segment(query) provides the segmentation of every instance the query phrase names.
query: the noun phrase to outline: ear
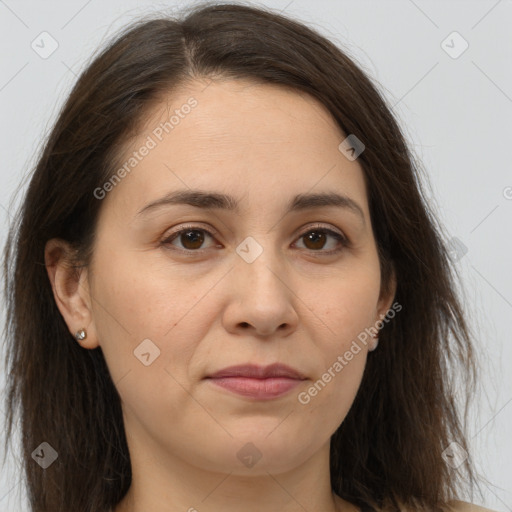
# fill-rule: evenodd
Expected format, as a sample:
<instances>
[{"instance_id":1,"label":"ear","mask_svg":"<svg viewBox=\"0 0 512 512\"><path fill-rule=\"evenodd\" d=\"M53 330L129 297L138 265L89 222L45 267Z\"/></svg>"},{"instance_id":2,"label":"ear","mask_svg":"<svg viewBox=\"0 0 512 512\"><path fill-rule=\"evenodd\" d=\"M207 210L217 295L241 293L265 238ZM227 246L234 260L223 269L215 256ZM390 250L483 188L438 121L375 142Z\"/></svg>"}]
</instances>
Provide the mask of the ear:
<instances>
[{"instance_id":1,"label":"ear","mask_svg":"<svg viewBox=\"0 0 512 512\"><path fill-rule=\"evenodd\" d=\"M69 330L73 337L78 330L85 328L88 336L83 340L77 341L83 348L92 349L99 345L94 327L88 279L88 272L86 268L77 268L72 265L74 251L66 241L55 238L47 242L45 248L45 263L57 306L67 325Z\"/></svg>"},{"instance_id":2,"label":"ear","mask_svg":"<svg viewBox=\"0 0 512 512\"><path fill-rule=\"evenodd\" d=\"M377 309L377 316L375 322L382 319L390 309L396 293L397 283L396 278L396 274L395 270L394 265L390 264L391 268L390 276L388 286L385 288L381 289L381 293L379 299Z\"/></svg>"}]
</instances>

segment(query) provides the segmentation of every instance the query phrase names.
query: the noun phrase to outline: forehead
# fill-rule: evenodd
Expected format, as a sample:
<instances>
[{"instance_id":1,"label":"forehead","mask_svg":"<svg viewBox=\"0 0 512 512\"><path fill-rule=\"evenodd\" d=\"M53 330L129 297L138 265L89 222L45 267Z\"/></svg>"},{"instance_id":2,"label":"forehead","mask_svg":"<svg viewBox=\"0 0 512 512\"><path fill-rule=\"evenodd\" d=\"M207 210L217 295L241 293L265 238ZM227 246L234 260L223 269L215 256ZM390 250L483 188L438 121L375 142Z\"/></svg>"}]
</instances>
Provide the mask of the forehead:
<instances>
[{"instance_id":1,"label":"forehead","mask_svg":"<svg viewBox=\"0 0 512 512\"><path fill-rule=\"evenodd\" d=\"M311 191L317 187L354 195L361 199L365 198L363 173L359 163L347 159L338 148L345 136L326 107L307 94L277 85L255 83L247 80L194 80L170 93L153 106L136 138L125 147L123 163L146 145L145 155L138 160L123 186L136 204L177 188L205 188L228 192L241 198L250 195L270 194L277 197L288 191L296 194Z\"/></svg>"},{"instance_id":2,"label":"forehead","mask_svg":"<svg viewBox=\"0 0 512 512\"><path fill-rule=\"evenodd\" d=\"M257 83L245 80L222 80L218 81L192 81L172 92L151 109L145 129L147 133L153 132L154 137L169 147L186 144L189 149L194 148L186 154L192 156L204 149L221 151L228 146L230 151L244 152L248 157L253 155L252 148L259 158L264 158L265 150L271 151L275 157L278 153L291 160L298 153L322 153L326 148L335 149L344 136L327 108L308 94L282 86Z\"/></svg>"}]
</instances>

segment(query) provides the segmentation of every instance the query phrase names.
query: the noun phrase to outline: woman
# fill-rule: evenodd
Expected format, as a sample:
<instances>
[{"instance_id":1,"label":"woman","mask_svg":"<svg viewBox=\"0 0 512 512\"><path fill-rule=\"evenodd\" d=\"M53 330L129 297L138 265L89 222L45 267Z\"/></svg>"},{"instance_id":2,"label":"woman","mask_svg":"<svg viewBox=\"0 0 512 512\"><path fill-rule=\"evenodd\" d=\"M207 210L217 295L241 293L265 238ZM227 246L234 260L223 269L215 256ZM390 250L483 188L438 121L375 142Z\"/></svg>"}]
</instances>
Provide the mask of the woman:
<instances>
[{"instance_id":1,"label":"woman","mask_svg":"<svg viewBox=\"0 0 512 512\"><path fill-rule=\"evenodd\" d=\"M340 49L304 25L264 9L236 5L196 6L181 21L167 18L140 21L124 30L84 71L67 100L40 157L5 252L9 381L8 436L17 410L21 412L26 476L32 512L85 511L143 512L209 511L482 511L457 497L477 482L448 375L458 363L466 373L469 398L475 370L470 333L458 299L441 230L422 197L415 164L396 121L372 82Z\"/></svg>"}]
</instances>

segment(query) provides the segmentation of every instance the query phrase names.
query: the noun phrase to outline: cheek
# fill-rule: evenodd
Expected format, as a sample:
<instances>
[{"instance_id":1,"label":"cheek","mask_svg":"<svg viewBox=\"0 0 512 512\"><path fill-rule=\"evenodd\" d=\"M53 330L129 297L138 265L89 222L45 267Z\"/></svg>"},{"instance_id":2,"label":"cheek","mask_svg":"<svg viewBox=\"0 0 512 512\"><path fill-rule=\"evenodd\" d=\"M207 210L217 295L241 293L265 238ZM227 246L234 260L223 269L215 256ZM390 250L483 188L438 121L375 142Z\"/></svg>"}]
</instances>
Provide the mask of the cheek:
<instances>
[{"instance_id":1,"label":"cheek","mask_svg":"<svg viewBox=\"0 0 512 512\"><path fill-rule=\"evenodd\" d=\"M367 346L369 335L365 330L373 325L379 293L380 275L373 268L360 268L362 270L336 276L336 285L319 286L314 294L309 295L307 303L315 306L310 308L314 313L314 327L310 337L316 342L322 363L318 367L318 372L299 398L299 403L316 418L320 416L324 419L326 428L334 432L348 412L354 400L360 385L366 362Z\"/></svg>"},{"instance_id":2,"label":"cheek","mask_svg":"<svg viewBox=\"0 0 512 512\"><path fill-rule=\"evenodd\" d=\"M298 410L304 414L304 428L313 431L321 429L325 438L332 435L344 420L348 413L353 403L361 383L366 361L366 348L361 344L353 344L349 336L345 339L340 338L334 343L322 347L323 364L319 366L318 374L314 375L307 387L303 388L297 397L298 405ZM318 424L321 417L321 428Z\"/></svg>"},{"instance_id":3,"label":"cheek","mask_svg":"<svg viewBox=\"0 0 512 512\"><path fill-rule=\"evenodd\" d=\"M143 422L148 419L170 425L173 418L185 413L194 416L194 402L189 399L187 370L196 347L196 340L202 340L205 322L197 322L197 316L187 314L201 298L193 290L183 291L184 279L177 277L164 279L163 273L155 271L136 271L118 259L116 267L107 274L98 275L96 290L99 304L94 315L101 346L114 383L129 414Z\"/></svg>"},{"instance_id":4,"label":"cheek","mask_svg":"<svg viewBox=\"0 0 512 512\"><path fill-rule=\"evenodd\" d=\"M111 316L109 323L117 323L117 328L123 328L137 338L141 336L161 338L168 331L184 316L194 300L193 284L178 270L160 264L156 265L143 253L135 254L127 248L121 248L114 259L103 258L103 264L99 265L95 278L95 293L98 299Z\"/></svg>"},{"instance_id":5,"label":"cheek","mask_svg":"<svg viewBox=\"0 0 512 512\"><path fill-rule=\"evenodd\" d=\"M350 346L352 341L374 324L380 289L380 275L372 269L366 272L354 272L346 276L338 276L329 282L334 284L317 288L316 293L307 296L307 302L318 324L324 336L324 349L331 354L347 350ZM320 335L317 331L316 338Z\"/></svg>"},{"instance_id":6,"label":"cheek","mask_svg":"<svg viewBox=\"0 0 512 512\"><path fill-rule=\"evenodd\" d=\"M149 352L145 362L153 361L149 367L154 368L169 369L179 379L188 379L185 373L196 346L195 340L202 340L207 332L211 316L206 307L208 302L202 300L218 279L218 275L199 280L191 279L177 269L161 263L151 265L143 261L143 255L139 258L122 258L118 255L115 259L104 258L102 267L98 265L95 273L94 298L94 319L100 343L115 382L129 371L139 372L146 368L138 357ZM139 378L154 380L153 374L146 373ZM130 250L124 253L130 255Z\"/></svg>"}]
</instances>

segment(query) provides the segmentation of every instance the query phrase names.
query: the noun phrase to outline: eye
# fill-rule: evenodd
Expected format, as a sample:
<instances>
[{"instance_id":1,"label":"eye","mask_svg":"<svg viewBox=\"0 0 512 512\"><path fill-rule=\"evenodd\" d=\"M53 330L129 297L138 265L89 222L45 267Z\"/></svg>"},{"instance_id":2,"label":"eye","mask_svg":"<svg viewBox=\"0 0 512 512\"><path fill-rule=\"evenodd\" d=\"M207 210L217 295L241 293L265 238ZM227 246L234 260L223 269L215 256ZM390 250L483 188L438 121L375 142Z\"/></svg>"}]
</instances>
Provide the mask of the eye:
<instances>
[{"instance_id":1,"label":"eye","mask_svg":"<svg viewBox=\"0 0 512 512\"><path fill-rule=\"evenodd\" d=\"M349 245L349 240L343 235L333 230L320 226L313 226L299 236L298 240L304 240L305 249L311 252L317 252L323 255L328 255L337 253ZM193 253L200 254L206 249L201 247L207 238L214 240L215 233L196 225L190 225L176 231L162 241L162 245L170 245L177 250L190 254ZM330 243L335 247L328 250L323 250L329 239L329 237L338 243ZM179 242L181 246L174 244L175 241Z\"/></svg>"},{"instance_id":2,"label":"eye","mask_svg":"<svg viewBox=\"0 0 512 512\"><path fill-rule=\"evenodd\" d=\"M324 255L334 254L339 252L346 246L348 246L348 239L343 235L333 230L319 226L311 227L300 235L299 240L304 240L304 244L306 248L314 252L319 252ZM329 238L330 237L337 242L331 250L323 250ZM339 247L340 243L342 247Z\"/></svg>"},{"instance_id":3,"label":"eye","mask_svg":"<svg viewBox=\"0 0 512 512\"><path fill-rule=\"evenodd\" d=\"M166 244L175 245L171 243L176 240L181 243L181 247L177 249L186 252L202 252L203 249L199 250L205 239L209 237L213 239L213 233L203 228L196 226L187 226L175 232L168 237L161 243Z\"/></svg>"}]
</instances>

